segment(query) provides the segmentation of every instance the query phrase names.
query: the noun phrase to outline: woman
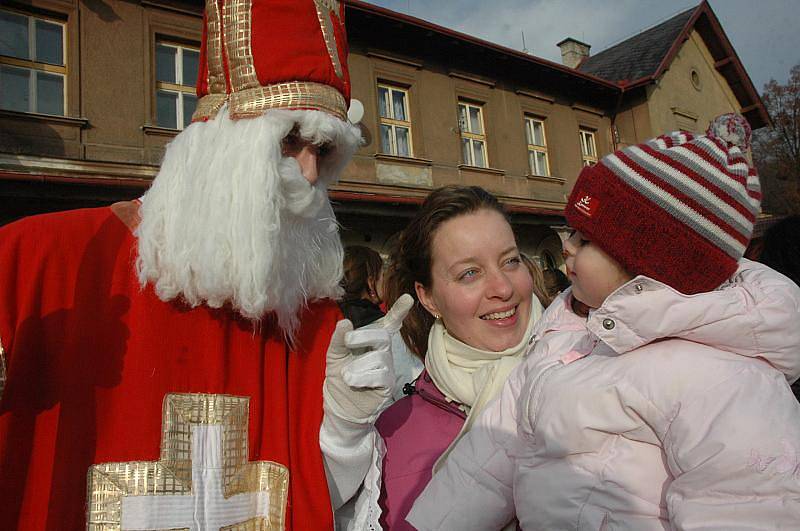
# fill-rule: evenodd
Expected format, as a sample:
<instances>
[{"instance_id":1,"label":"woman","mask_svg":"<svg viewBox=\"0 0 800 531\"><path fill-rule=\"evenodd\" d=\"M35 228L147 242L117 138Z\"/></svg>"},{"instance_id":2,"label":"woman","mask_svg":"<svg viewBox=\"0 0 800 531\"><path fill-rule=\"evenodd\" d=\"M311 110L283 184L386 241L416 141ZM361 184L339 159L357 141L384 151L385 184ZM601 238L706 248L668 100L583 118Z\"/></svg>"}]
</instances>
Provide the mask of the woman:
<instances>
[{"instance_id":1,"label":"woman","mask_svg":"<svg viewBox=\"0 0 800 531\"><path fill-rule=\"evenodd\" d=\"M345 249L343 263L344 275L341 283L344 293L338 305L345 317L350 320L356 329L375 321L385 315L379 305L382 301L383 262L379 254L374 250L364 246L349 246Z\"/></svg>"},{"instance_id":2,"label":"woman","mask_svg":"<svg viewBox=\"0 0 800 531\"><path fill-rule=\"evenodd\" d=\"M385 447L380 485L366 485L365 492L379 493L380 525L391 530L414 529L404 521L412 503L430 479L435 465L443 462L451 445L470 428L474 418L500 390L509 373L519 362L529 346L533 324L541 316L542 306L534 294L531 276L521 259L512 230L497 199L481 188L449 186L432 191L416 216L402 233L391 257L387 281L387 298L390 303L404 293L414 293L416 301L404 322L401 332L406 343L425 363L425 370L409 390L410 395L389 407L378 419L376 427Z\"/></svg>"},{"instance_id":3,"label":"woman","mask_svg":"<svg viewBox=\"0 0 800 531\"><path fill-rule=\"evenodd\" d=\"M754 227L761 197L758 178L742 151L749 145L749 123L741 116L728 114L713 121L705 136L680 131L620 150L581 172L568 200L564 218L575 231L562 245L572 287L555 301L537 325L535 346L470 432L460 442L417 500L407 518L420 530L497 530L515 515L521 529L641 530L688 529L797 529L800 518L800 408L787 387L800 376L800 289L775 271L742 258ZM736 218L728 211L725 223L716 215L721 204L739 206ZM684 166L686 152L704 163ZM674 186L691 180L693 187L681 188L679 201Z\"/></svg>"}]
</instances>

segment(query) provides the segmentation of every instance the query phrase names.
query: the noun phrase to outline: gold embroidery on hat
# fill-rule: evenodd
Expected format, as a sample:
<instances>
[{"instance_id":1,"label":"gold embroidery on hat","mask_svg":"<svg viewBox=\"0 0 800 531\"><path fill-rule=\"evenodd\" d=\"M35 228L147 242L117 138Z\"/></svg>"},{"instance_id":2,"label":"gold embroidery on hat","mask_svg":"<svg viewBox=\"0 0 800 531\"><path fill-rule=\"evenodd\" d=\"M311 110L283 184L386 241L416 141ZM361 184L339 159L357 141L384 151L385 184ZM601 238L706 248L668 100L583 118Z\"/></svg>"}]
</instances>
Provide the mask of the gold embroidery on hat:
<instances>
[{"instance_id":1,"label":"gold embroidery on hat","mask_svg":"<svg viewBox=\"0 0 800 531\"><path fill-rule=\"evenodd\" d=\"M192 116L192 122L206 120L213 118L225 103L227 100L227 95L221 94L209 94L199 99L195 111Z\"/></svg>"},{"instance_id":2,"label":"gold embroidery on hat","mask_svg":"<svg viewBox=\"0 0 800 531\"><path fill-rule=\"evenodd\" d=\"M5 359L4 352L1 339L0 342L0 399L2 399L4 389L6 381L6 376Z\"/></svg>"},{"instance_id":3,"label":"gold embroidery on hat","mask_svg":"<svg viewBox=\"0 0 800 531\"><path fill-rule=\"evenodd\" d=\"M222 54L222 35L220 23L220 14L219 7L216 0L207 0L206 5L207 28L206 53L206 58L208 66L208 76L207 80L209 94L226 94L226 86Z\"/></svg>"},{"instance_id":4,"label":"gold embroidery on hat","mask_svg":"<svg viewBox=\"0 0 800 531\"><path fill-rule=\"evenodd\" d=\"M311 82L285 82L261 87L255 69L252 48L252 0L231 0L224 5L222 11L222 32L216 31L214 35L221 35L222 40L212 43L218 51L219 69L222 65L221 52L223 48L226 55L231 86L231 94L208 93L199 100L193 117L193 121L211 119L228 100L230 117L234 119L256 117L271 109L307 109L325 111L346 121L346 103L341 93L328 85ZM338 16L340 3L336 0L315 0L318 15L331 59L336 67L337 75L342 76L332 25L330 11ZM209 13L208 34L211 35L212 19L219 25L219 9L215 0L207 0L207 10L216 12L213 16ZM208 45L210 58L212 44L209 38ZM209 73L213 69L209 63Z\"/></svg>"},{"instance_id":5,"label":"gold embroidery on hat","mask_svg":"<svg viewBox=\"0 0 800 531\"><path fill-rule=\"evenodd\" d=\"M326 47L334 68L336 75L343 80L344 76L342 67L338 53L338 47L336 42L332 19L331 18L332 11L338 20L340 16L340 2L337 0L314 0L315 5L323 37L325 41Z\"/></svg>"},{"instance_id":6,"label":"gold embroidery on hat","mask_svg":"<svg viewBox=\"0 0 800 531\"><path fill-rule=\"evenodd\" d=\"M271 85L264 87L257 87L230 94L230 116L235 119L253 117L263 114L266 110L275 108L288 109L307 109L324 111L346 121L346 107L344 98L339 91L327 85L309 82L289 82Z\"/></svg>"},{"instance_id":7,"label":"gold embroidery on hat","mask_svg":"<svg viewBox=\"0 0 800 531\"><path fill-rule=\"evenodd\" d=\"M214 117L227 100L226 85L222 54L222 37L219 7L216 0L206 0L206 53L208 94L199 99L191 121L207 120Z\"/></svg>"},{"instance_id":8,"label":"gold embroidery on hat","mask_svg":"<svg viewBox=\"0 0 800 531\"><path fill-rule=\"evenodd\" d=\"M252 48L252 17L251 12L252 0L230 0L223 7L223 19L225 51L227 57L231 87L231 92L235 93L246 89L258 87L259 83L255 69Z\"/></svg>"},{"instance_id":9,"label":"gold embroidery on hat","mask_svg":"<svg viewBox=\"0 0 800 531\"><path fill-rule=\"evenodd\" d=\"M220 528L238 531L255 530L284 530L289 476L286 467L277 463L265 461L248 462L248 433L249 399L235 396L199 394L169 394L164 399L160 461L153 462L129 462L100 464L90 467L88 477L88 503L87 528L91 531L118 531L122 524L122 498L128 496L192 495L192 449L193 427L208 425L219 425L222 430L222 490L225 500L237 494L261 492L269 493L269 513L267 517L260 516Z\"/></svg>"}]
</instances>

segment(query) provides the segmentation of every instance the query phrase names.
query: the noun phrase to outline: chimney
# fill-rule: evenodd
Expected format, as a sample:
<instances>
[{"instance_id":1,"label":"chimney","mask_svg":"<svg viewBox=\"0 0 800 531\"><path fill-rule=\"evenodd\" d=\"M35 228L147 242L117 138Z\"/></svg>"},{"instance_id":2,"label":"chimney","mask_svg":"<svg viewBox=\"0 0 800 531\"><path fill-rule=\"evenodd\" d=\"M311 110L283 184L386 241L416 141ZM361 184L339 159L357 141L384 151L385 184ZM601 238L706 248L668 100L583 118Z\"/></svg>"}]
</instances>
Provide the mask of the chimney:
<instances>
[{"instance_id":1,"label":"chimney","mask_svg":"<svg viewBox=\"0 0 800 531\"><path fill-rule=\"evenodd\" d=\"M563 64L570 68L576 68L585 58L589 57L589 53L591 46L570 37L568 37L557 44L561 51L562 61Z\"/></svg>"}]
</instances>

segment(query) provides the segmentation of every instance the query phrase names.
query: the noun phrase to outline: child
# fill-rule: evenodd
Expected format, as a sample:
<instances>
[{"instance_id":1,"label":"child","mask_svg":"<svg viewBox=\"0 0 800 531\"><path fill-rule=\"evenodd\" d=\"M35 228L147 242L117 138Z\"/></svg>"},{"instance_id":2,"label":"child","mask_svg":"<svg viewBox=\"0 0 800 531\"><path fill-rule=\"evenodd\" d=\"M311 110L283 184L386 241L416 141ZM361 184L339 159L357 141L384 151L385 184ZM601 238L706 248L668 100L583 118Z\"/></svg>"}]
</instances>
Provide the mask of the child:
<instances>
[{"instance_id":1,"label":"child","mask_svg":"<svg viewBox=\"0 0 800 531\"><path fill-rule=\"evenodd\" d=\"M500 530L516 516L522 529L751 529L800 528L800 410L787 385L800 375L800 290L779 273L741 258L751 236L761 197L757 177L741 152L749 143L750 127L740 115L724 115L713 121L706 135L675 133L615 152L580 174L564 214L575 231L563 246L572 287L552 304L534 330L537 341L525 362L510 377L500 397L480 417L418 499L407 519L419 529Z\"/></svg>"}]
</instances>

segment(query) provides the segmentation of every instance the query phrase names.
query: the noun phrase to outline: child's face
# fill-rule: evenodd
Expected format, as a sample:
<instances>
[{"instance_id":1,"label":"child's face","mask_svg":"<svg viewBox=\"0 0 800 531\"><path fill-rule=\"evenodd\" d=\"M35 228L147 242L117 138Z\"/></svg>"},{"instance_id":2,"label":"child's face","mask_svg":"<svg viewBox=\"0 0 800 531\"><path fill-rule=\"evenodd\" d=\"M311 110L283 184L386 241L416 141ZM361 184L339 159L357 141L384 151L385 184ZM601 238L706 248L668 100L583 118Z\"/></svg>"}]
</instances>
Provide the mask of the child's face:
<instances>
[{"instance_id":1,"label":"child's face","mask_svg":"<svg viewBox=\"0 0 800 531\"><path fill-rule=\"evenodd\" d=\"M563 245L565 260L569 278L572 283L572 293L576 299L592 308L599 308L608 295L633 277L615 260L607 254L599 247L585 239L580 231L575 231Z\"/></svg>"}]
</instances>

